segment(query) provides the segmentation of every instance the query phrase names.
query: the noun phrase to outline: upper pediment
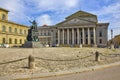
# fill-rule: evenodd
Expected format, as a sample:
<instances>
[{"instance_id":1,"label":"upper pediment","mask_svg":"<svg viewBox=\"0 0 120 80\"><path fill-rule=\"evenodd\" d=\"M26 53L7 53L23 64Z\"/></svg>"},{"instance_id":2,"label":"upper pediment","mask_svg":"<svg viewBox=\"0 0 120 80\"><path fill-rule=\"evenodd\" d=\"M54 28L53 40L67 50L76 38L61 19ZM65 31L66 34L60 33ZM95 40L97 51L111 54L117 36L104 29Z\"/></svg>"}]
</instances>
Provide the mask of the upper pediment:
<instances>
[{"instance_id":1,"label":"upper pediment","mask_svg":"<svg viewBox=\"0 0 120 80\"><path fill-rule=\"evenodd\" d=\"M96 15L83 11L79 11L65 18L68 19L69 19L77 17L98 17Z\"/></svg>"}]
</instances>

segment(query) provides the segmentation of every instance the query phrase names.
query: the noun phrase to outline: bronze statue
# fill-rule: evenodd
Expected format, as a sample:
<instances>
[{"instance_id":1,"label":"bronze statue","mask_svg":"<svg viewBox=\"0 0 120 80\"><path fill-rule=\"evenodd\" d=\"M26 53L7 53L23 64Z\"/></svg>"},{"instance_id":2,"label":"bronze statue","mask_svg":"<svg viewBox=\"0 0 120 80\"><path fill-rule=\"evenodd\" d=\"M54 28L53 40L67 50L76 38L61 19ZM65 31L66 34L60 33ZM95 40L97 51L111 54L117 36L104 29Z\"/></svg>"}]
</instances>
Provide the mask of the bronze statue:
<instances>
[{"instance_id":1,"label":"bronze statue","mask_svg":"<svg viewBox=\"0 0 120 80\"><path fill-rule=\"evenodd\" d=\"M29 31L28 29L28 33L27 40L30 41L39 41L38 35L37 24L35 20L31 21L28 22L32 23L32 27L31 25Z\"/></svg>"}]
</instances>

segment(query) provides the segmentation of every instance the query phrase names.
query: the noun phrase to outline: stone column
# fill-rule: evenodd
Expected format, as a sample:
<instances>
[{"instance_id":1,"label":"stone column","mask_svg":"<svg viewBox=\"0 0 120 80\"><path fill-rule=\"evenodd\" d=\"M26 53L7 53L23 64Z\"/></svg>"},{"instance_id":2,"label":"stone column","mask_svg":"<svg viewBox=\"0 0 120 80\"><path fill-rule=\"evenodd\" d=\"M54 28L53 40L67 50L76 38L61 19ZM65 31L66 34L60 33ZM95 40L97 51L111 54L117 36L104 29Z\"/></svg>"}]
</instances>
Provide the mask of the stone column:
<instances>
[{"instance_id":1,"label":"stone column","mask_svg":"<svg viewBox=\"0 0 120 80\"><path fill-rule=\"evenodd\" d=\"M80 44L80 37L79 32L79 28L77 28L77 44Z\"/></svg>"},{"instance_id":2,"label":"stone column","mask_svg":"<svg viewBox=\"0 0 120 80\"><path fill-rule=\"evenodd\" d=\"M72 28L72 44L74 44L74 28Z\"/></svg>"},{"instance_id":3,"label":"stone column","mask_svg":"<svg viewBox=\"0 0 120 80\"><path fill-rule=\"evenodd\" d=\"M63 45L64 43L64 29L62 29L63 33L62 36L63 34Z\"/></svg>"},{"instance_id":4,"label":"stone column","mask_svg":"<svg viewBox=\"0 0 120 80\"><path fill-rule=\"evenodd\" d=\"M94 40L94 44L96 47L96 35L95 26L93 29L93 34Z\"/></svg>"},{"instance_id":5,"label":"stone column","mask_svg":"<svg viewBox=\"0 0 120 80\"><path fill-rule=\"evenodd\" d=\"M58 44L60 44L60 30L58 28Z\"/></svg>"},{"instance_id":6,"label":"stone column","mask_svg":"<svg viewBox=\"0 0 120 80\"><path fill-rule=\"evenodd\" d=\"M82 28L82 41L83 39L82 43L84 46L85 42L85 35L84 28Z\"/></svg>"},{"instance_id":7,"label":"stone column","mask_svg":"<svg viewBox=\"0 0 120 80\"><path fill-rule=\"evenodd\" d=\"M88 45L90 45L90 29L88 27Z\"/></svg>"},{"instance_id":8,"label":"stone column","mask_svg":"<svg viewBox=\"0 0 120 80\"><path fill-rule=\"evenodd\" d=\"M67 44L69 44L69 29L67 29Z\"/></svg>"}]
</instances>

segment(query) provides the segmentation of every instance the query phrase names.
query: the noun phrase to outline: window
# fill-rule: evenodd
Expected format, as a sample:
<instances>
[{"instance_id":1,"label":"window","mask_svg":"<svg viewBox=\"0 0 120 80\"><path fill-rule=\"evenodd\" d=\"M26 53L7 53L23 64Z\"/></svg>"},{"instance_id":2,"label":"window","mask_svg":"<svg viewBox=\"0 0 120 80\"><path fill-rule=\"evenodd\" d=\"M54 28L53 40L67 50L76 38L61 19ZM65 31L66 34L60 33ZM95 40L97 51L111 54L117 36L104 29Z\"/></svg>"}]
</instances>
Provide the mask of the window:
<instances>
[{"instance_id":1,"label":"window","mask_svg":"<svg viewBox=\"0 0 120 80\"><path fill-rule=\"evenodd\" d=\"M5 32L6 31L6 27L4 26L2 26L2 32Z\"/></svg>"},{"instance_id":2,"label":"window","mask_svg":"<svg viewBox=\"0 0 120 80\"><path fill-rule=\"evenodd\" d=\"M6 39L4 37L2 40L3 45L5 42L6 44Z\"/></svg>"},{"instance_id":3,"label":"window","mask_svg":"<svg viewBox=\"0 0 120 80\"><path fill-rule=\"evenodd\" d=\"M100 38L99 43L102 43L102 39L101 40Z\"/></svg>"},{"instance_id":4,"label":"window","mask_svg":"<svg viewBox=\"0 0 120 80\"><path fill-rule=\"evenodd\" d=\"M81 43L83 43L83 39L81 39Z\"/></svg>"},{"instance_id":5,"label":"window","mask_svg":"<svg viewBox=\"0 0 120 80\"><path fill-rule=\"evenodd\" d=\"M26 34L26 30L24 30L24 34Z\"/></svg>"},{"instance_id":6,"label":"window","mask_svg":"<svg viewBox=\"0 0 120 80\"><path fill-rule=\"evenodd\" d=\"M88 40L87 38L85 43L88 44Z\"/></svg>"},{"instance_id":7,"label":"window","mask_svg":"<svg viewBox=\"0 0 120 80\"><path fill-rule=\"evenodd\" d=\"M92 38L91 40L91 44L94 44L94 42Z\"/></svg>"},{"instance_id":8,"label":"window","mask_svg":"<svg viewBox=\"0 0 120 80\"><path fill-rule=\"evenodd\" d=\"M9 33L12 33L12 29L13 28L9 27Z\"/></svg>"},{"instance_id":9,"label":"window","mask_svg":"<svg viewBox=\"0 0 120 80\"><path fill-rule=\"evenodd\" d=\"M46 33L44 31L44 36L46 36Z\"/></svg>"},{"instance_id":10,"label":"window","mask_svg":"<svg viewBox=\"0 0 120 80\"><path fill-rule=\"evenodd\" d=\"M81 37L83 36L82 33L83 32L80 33Z\"/></svg>"},{"instance_id":11,"label":"window","mask_svg":"<svg viewBox=\"0 0 120 80\"><path fill-rule=\"evenodd\" d=\"M93 32L91 30L90 34L92 38L93 36Z\"/></svg>"},{"instance_id":12,"label":"window","mask_svg":"<svg viewBox=\"0 0 120 80\"><path fill-rule=\"evenodd\" d=\"M17 39L15 39L15 44L17 44Z\"/></svg>"},{"instance_id":13,"label":"window","mask_svg":"<svg viewBox=\"0 0 120 80\"><path fill-rule=\"evenodd\" d=\"M22 39L20 39L20 44L22 44Z\"/></svg>"},{"instance_id":14,"label":"window","mask_svg":"<svg viewBox=\"0 0 120 80\"><path fill-rule=\"evenodd\" d=\"M5 14L2 14L2 20L5 20L6 17Z\"/></svg>"},{"instance_id":15,"label":"window","mask_svg":"<svg viewBox=\"0 0 120 80\"><path fill-rule=\"evenodd\" d=\"M99 32L99 37L102 37L102 31Z\"/></svg>"},{"instance_id":16,"label":"window","mask_svg":"<svg viewBox=\"0 0 120 80\"><path fill-rule=\"evenodd\" d=\"M12 44L12 39L10 37L9 42L9 44Z\"/></svg>"},{"instance_id":17,"label":"window","mask_svg":"<svg viewBox=\"0 0 120 80\"><path fill-rule=\"evenodd\" d=\"M50 32L48 32L48 36L50 36Z\"/></svg>"},{"instance_id":18,"label":"window","mask_svg":"<svg viewBox=\"0 0 120 80\"><path fill-rule=\"evenodd\" d=\"M15 28L14 32L17 33L17 28Z\"/></svg>"},{"instance_id":19,"label":"window","mask_svg":"<svg viewBox=\"0 0 120 80\"><path fill-rule=\"evenodd\" d=\"M20 29L20 34L22 34L22 29Z\"/></svg>"},{"instance_id":20,"label":"window","mask_svg":"<svg viewBox=\"0 0 120 80\"><path fill-rule=\"evenodd\" d=\"M88 32L85 32L86 37L88 37Z\"/></svg>"}]
</instances>

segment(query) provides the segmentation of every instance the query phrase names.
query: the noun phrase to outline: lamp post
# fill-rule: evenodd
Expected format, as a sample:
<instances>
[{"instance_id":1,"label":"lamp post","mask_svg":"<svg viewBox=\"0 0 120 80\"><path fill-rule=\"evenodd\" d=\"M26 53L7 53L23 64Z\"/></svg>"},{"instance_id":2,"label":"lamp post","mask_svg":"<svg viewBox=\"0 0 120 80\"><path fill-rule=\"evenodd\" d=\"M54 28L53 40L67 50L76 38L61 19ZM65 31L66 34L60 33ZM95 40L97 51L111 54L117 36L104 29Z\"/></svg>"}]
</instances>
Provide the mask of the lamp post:
<instances>
[{"instance_id":1,"label":"lamp post","mask_svg":"<svg viewBox=\"0 0 120 80\"><path fill-rule=\"evenodd\" d=\"M113 44L113 30L111 28L111 44Z\"/></svg>"},{"instance_id":2,"label":"lamp post","mask_svg":"<svg viewBox=\"0 0 120 80\"><path fill-rule=\"evenodd\" d=\"M114 49L114 45L113 36L113 30L111 28L111 49Z\"/></svg>"}]
</instances>

